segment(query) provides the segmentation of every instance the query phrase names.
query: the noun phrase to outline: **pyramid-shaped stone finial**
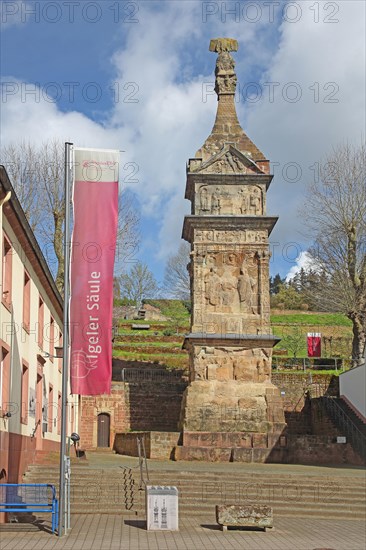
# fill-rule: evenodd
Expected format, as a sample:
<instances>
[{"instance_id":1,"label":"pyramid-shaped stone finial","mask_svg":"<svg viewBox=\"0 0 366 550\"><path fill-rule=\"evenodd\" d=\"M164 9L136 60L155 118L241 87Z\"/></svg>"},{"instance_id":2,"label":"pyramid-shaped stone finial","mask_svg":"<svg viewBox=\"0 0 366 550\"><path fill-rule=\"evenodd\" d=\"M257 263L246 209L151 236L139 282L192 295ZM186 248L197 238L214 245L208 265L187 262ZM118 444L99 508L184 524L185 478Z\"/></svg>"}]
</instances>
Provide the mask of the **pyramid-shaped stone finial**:
<instances>
[{"instance_id":1,"label":"pyramid-shaped stone finial","mask_svg":"<svg viewBox=\"0 0 366 550\"><path fill-rule=\"evenodd\" d=\"M230 38L217 38L211 40L209 50L218 53L215 70L215 91L218 97L218 104L215 123L210 135L206 140L202 147L196 152L196 158L201 160L203 164L207 162L221 151L230 143L238 150L257 163L261 170L269 171L269 164L264 155L256 146L245 133L242 128L238 119L235 104L235 96L237 81L237 76L235 70L235 61L230 52L234 51L238 51L238 44L237 40ZM194 166L199 168L196 162Z\"/></svg>"}]
</instances>

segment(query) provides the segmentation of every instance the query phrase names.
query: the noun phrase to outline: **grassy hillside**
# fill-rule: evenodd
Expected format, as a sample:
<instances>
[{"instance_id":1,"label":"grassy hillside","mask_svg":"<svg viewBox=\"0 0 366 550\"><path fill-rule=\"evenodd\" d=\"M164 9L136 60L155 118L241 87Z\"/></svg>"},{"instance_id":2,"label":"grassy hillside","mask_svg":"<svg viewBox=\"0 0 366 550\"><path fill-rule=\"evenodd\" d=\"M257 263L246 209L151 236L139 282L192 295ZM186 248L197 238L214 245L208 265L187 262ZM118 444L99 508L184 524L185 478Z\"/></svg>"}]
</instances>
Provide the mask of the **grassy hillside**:
<instances>
[{"instance_id":1,"label":"grassy hillside","mask_svg":"<svg viewBox=\"0 0 366 550\"><path fill-rule=\"evenodd\" d=\"M184 334L189 331L189 314L186 308L178 306L175 300L172 309L172 320L165 321L131 320L119 319L115 332L115 336L113 348L113 357L128 361L146 361L170 368L184 368L188 366L188 356L186 351L182 349ZM271 315L272 333L281 338L281 342L274 348L274 354L280 356L286 364L286 357L293 357L294 353L290 345L293 339L297 340L297 357L302 358L307 356L306 337L308 332L320 332L327 342L322 342L323 356L349 357L352 334L351 322L342 314L326 313L304 313L287 311L281 312L276 311ZM151 325L149 330L132 329L132 325ZM164 301L164 309L165 313L169 311L168 301Z\"/></svg>"},{"instance_id":2,"label":"grassy hillside","mask_svg":"<svg viewBox=\"0 0 366 550\"><path fill-rule=\"evenodd\" d=\"M345 315L338 313L292 313L289 311L285 311L281 314L278 313L271 315L271 321L272 325L276 325L291 324L324 327L335 326L352 327L352 323Z\"/></svg>"}]
</instances>

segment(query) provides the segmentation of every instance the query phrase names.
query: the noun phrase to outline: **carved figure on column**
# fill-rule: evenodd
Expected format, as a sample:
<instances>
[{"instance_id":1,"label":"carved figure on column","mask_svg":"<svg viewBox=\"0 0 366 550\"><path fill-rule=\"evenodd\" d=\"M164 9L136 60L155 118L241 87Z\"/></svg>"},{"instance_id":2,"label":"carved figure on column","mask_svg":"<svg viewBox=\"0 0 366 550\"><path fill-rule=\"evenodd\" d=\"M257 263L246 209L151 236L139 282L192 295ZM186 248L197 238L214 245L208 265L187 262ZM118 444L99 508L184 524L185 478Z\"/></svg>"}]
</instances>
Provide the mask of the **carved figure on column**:
<instances>
[{"instance_id":1,"label":"carved figure on column","mask_svg":"<svg viewBox=\"0 0 366 550\"><path fill-rule=\"evenodd\" d=\"M200 207L201 211L210 211L210 204L207 187L201 187L200 192Z\"/></svg>"},{"instance_id":2,"label":"carved figure on column","mask_svg":"<svg viewBox=\"0 0 366 550\"><path fill-rule=\"evenodd\" d=\"M217 267L212 267L208 273L205 278L205 296L207 303L215 308L216 306L220 305L221 299L221 280L217 272Z\"/></svg>"},{"instance_id":3,"label":"carved figure on column","mask_svg":"<svg viewBox=\"0 0 366 550\"><path fill-rule=\"evenodd\" d=\"M261 192L256 186L250 194L249 203L250 210L252 214L257 215L261 213Z\"/></svg>"},{"instance_id":4,"label":"carved figure on column","mask_svg":"<svg viewBox=\"0 0 366 550\"><path fill-rule=\"evenodd\" d=\"M253 300L254 296L253 289L254 291L255 282L250 276L247 268L243 262L240 270L240 274L238 278L237 287L238 292L239 296L240 306L240 311L247 313L256 313Z\"/></svg>"},{"instance_id":5,"label":"carved figure on column","mask_svg":"<svg viewBox=\"0 0 366 550\"><path fill-rule=\"evenodd\" d=\"M216 189L212 196L212 204L211 202L212 210L212 214L220 214L221 204L219 193L219 189L217 187Z\"/></svg>"},{"instance_id":6,"label":"carved figure on column","mask_svg":"<svg viewBox=\"0 0 366 550\"><path fill-rule=\"evenodd\" d=\"M230 312L234 312L237 307L237 280L235 276L231 272L227 270L223 276L222 287L222 303Z\"/></svg>"},{"instance_id":7,"label":"carved figure on column","mask_svg":"<svg viewBox=\"0 0 366 550\"><path fill-rule=\"evenodd\" d=\"M239 210L241 214L246 214L248 209L248 197L244 190L240 188L239 193L239 202L240 200L239 206Z\"/></svg>"}]
</instances>

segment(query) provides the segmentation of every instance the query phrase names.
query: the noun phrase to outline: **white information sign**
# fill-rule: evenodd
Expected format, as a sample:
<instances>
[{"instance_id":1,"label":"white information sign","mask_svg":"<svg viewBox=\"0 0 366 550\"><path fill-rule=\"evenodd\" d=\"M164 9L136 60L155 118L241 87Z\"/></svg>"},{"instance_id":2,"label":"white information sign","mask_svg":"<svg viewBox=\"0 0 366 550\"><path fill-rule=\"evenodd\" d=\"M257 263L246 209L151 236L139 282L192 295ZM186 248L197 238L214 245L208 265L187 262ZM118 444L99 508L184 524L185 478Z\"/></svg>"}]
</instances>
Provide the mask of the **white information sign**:
<instances>
[{"instance_id":1,"label":"white information sign","mask_svg":"<svg viewBox=\"0 0 366 550\"><path fill-rule=\"evenodd\" d=\"M175 531L179 530L178 523L178 489L173 486L146 486L146 499L147 521L147 530L166 530Z\"/></svg>"}]
</instances>

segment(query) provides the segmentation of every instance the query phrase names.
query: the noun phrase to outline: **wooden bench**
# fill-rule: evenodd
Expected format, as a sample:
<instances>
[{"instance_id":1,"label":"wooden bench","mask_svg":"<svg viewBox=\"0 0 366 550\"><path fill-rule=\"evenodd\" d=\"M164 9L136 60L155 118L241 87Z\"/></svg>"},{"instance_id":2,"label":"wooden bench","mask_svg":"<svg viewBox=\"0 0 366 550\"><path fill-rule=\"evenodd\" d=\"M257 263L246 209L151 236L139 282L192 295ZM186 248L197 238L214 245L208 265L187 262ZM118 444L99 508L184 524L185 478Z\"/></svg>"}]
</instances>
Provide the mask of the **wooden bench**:
<instances>
[{"instance_id":1,"label":"wooden bench","mask_svg":"<svg viewBox=\"0 0 366 550\"><path fill-rule=\"evenodd\" d=\"M48 484L0 484L0 512L11 513L46 513L48 512L52 514L52 532L54 533L58 524L58 501L56 498L56 491L55 486Z\"/></svg>"},{"instance_id":2,"label":"wooden bench","mask_svg":"<svg viewBox=\"0 0 366 550\"><path fill-rule=\"evenodd\" d=\"M263 528L265 532L268 529L273 529L273 508L265 505L216 505L216 521L221 527L223 531L227 531L228 527L254 527Z\"/></svg>"}]
</instances>

